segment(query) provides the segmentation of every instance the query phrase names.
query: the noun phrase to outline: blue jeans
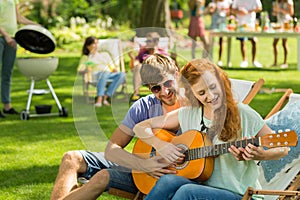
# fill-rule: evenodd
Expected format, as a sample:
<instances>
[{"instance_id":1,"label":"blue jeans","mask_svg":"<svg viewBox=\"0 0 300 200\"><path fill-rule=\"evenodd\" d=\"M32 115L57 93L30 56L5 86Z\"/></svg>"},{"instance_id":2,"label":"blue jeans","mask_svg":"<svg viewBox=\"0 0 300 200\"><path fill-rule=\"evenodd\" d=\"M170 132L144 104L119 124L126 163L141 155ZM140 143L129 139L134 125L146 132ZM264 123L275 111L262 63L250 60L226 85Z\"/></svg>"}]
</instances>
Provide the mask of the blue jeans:
<instances>
[{"instance_id":1,"label":"blue jeans","mask_svg":"<svg viewBox=\"0 0 300 200\"><path fill-rule=\"evenodd\" d=\"M233 192L227 190L206 186L180 176L172 175L164 175L159 179L154 187L146 197L145 200L151 200L149 199L158 200L156 199L165 200L169 199L176 200L221 200L219 199L226 200L241 200L242 196Z\"/></svg>"},{"instance_id":2,"label":"blue jeans","mask_svg":"<svg viewBox=\"0 0 300 200\"><path fill-rule=\"evenodd\" d=\"M16 48L14 48L8 45L3 37L0 37L0 56L1 76L1 100L3 104L6 104L11 102L10 94L11 84L12 77L14 64L16 56Z\"/></svg>"},{"instance_id":3,"label":"blue jeans","mask_svg":"<svg viewBox=\"0 0 300 200\"><path fill-rule=\"evenodd\" d=\"M97 77L98 77L97 90L97 96L102 96L106 95L110 97L114 94L117 89L125 80L125 73L121 72L113 72L113 73L106 71L102 71L104 72L98 72ZM106 85L109 80L112 80L107 89L105 91Z\"/></svg>"}]
</instances>

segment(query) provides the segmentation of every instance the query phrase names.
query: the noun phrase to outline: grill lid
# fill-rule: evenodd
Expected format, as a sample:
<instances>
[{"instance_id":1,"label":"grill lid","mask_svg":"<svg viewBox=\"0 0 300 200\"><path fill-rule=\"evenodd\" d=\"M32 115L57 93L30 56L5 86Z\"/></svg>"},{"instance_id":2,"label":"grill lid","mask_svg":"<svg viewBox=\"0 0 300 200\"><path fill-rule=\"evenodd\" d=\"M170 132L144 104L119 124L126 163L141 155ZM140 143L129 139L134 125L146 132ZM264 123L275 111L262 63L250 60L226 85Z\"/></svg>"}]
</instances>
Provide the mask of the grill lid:
<instances>
[{"instance_id":1,"label":"grill lid","mask_svg":"<svg viewBox=\"0 0 300 200\"><path fill-rule=\"evenodd\" d=\"M15 35L15 38L18 44L27 50L34 53L43 54L47 54L53 52L55 48L56 44L54 36L52 35L50 31L49 31L43 27L36 25L25 25L19 29Z\"/></svg>"}]
</instances>

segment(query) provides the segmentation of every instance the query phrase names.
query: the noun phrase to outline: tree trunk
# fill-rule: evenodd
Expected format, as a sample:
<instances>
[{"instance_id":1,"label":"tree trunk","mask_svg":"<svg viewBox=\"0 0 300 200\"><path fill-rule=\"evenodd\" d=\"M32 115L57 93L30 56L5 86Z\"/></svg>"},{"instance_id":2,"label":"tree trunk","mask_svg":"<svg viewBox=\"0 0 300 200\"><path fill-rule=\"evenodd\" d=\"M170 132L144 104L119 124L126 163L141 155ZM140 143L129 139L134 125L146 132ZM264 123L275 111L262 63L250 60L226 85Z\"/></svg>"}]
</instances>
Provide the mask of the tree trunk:
<instances>
[{"instance_id":1,"label":"tree trunk","mask_svg":"<svg viewBox=\"0 0 300 200\"><path fill-rule=\"evenodd\" d=\"M171 26L171 20L169 6L169 1L167 0L143 0L142 3L141 14L140 29L137 29L137 36L141 37L145 36L147 32L154 31L158 32L161 36L165 36L169 35L165 28L170 30ZM146 27L148 28L143 28Z\"/></svg>"}]
</instances>

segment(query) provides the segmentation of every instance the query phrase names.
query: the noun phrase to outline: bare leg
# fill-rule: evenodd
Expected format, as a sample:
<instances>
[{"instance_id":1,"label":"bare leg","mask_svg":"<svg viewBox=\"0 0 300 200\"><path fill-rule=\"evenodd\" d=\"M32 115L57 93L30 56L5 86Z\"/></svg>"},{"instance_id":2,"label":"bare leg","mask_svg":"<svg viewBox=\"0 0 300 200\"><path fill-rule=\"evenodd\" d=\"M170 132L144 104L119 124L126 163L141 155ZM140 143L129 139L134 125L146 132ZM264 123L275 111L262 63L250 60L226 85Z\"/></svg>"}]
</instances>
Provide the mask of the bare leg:
<instances>
[{"instance_id":1,"label":"bare leg","mask_svg":"<svg viewBox=\"0 0 300 200\"><path fill-rule=\"evenodd\" d=\"M254 39L250 40L252 44L252 63L255 61L256 57L256 47L257 39L256 38L252 38Z\"/></svg>"},{"instance_id":2,"label":"bare leg","mask_svg":"<svg viewBox=\"0 0 300 200\"><path fill-rule=\"evenodd\" d=\"M10 110L8 109L12 108L11 103L5 103L7 104L2 104L4 105L4 109L6 110Z\"/></svg>"},{"instance_id":3,"label":"bare leg","mask_svg":"<svg viewBox=\"0 0 300 200\"><path fill-rule=\"evenodd\" d=\"M273 40L273 47L274 61L273 66L276 66L277 64L277 57L278 53L277 44L279 40L280 39L276 38Z\"/></svg>"},{"instance_id":4,"label":"bare leg","mask_svg":"<svg viewBox=\"0 0 300 200\"><path fill-rule=\"evenodd\" d=\"M282 40L282 44L284 52L284 60L283 64L287 64L287 57L288 53L287 40L288 39L284 38Z\"/></svg>"},{"instance_id":5,"label":"bare leg","mask_svg":"<svg viewBox=\"0 0 300 200\"><path fill-rule=\"evenodd\" d=\"M79 173L83 173L87 170L87 165L82 156L78 151L69 151L64 154L59 170L52 192L50 200L58 200L62 199L66 196L73 190L77 188L77 174Z\"/></svg>"},{"instance_id":6,"label":"bare leg","mask_svg":"<svg viewBox=\"0 0 300 200\"><path fill-rule=\"evenodd\" d=\"M96 103L101 103L101 105L103 101L103 97L101 96L97 96Z\"/></svg>"},{"instance_id":7,"label":"bare leg","mask_svg":"<svg viewBox=\"0 0 300 200\"><path fill-rule=\"evenodd\" d=\"M192 38L192 51L191 49L192 59L196 58L195 57L195 51L197 43L196 41L196 37L194 38Z\"/></svg>"},{"instance_id":8,"label":"bare leg","mask_svg":"<svg viewBox=\"0 0 300 200\"><path fill-rule=\"evenodd\" d=\"M246 61L247 60L246 55L245 41L241 41L240 43L240 47L243 61Z\"/></svg>"},{"instance_id":9,"label":"bare leg","mask_svg":"<svg viewBox=\"0 0 300 200\"><path fill-rule=\"evenodd\" d=\"M223 48L223 39L221 36L219 39L219 56L218 61L221 61L222 54Z\"/></svg>"},{"instance_id":10,"label":"bare leg","mask_svg":"<svg viewBox=\"0 0 300 200\"><path fill-rule=\"evenodd\" d=\"M109 99L108 95L105 95L103 99L103 104L107 106L110 106L110 103L108 101L108 97Z\"/></svg>"},{"instance_id":11,"label":"bare leg","mask_svg":"<svg viewBox=\"0 0 300 200\"><path fill-rule=\"evenodd\" d=\"M208 39L204 36L205 37L200 37L201 41L203 42L204 48L203 54L202 57L205 58L209 55L208 52L209 52L209 48Z\"/></svg>"},{"instance_id":12,"label":"bare leg","mask_svg":"<svg viewBox=\"0 0 300 200\"><path fill-rule=\"evenodd\" d=\"M64 200L83 200L81 199L88 200L96 200L105 190L109 182L109 174L107 170L103 169L95 174L90 180L88 183L77 189L71 192Z\"/></svg>"}]
</instances>

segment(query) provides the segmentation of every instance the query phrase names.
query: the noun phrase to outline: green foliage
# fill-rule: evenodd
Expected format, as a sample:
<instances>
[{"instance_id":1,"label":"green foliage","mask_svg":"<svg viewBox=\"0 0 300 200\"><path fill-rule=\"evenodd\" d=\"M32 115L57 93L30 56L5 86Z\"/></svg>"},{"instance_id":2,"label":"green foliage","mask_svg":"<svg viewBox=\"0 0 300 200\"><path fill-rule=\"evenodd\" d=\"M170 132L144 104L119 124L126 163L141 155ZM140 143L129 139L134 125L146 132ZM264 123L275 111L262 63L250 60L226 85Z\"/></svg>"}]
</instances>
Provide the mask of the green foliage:
<instances>
[{"instance_id":1,"label":"green foliage","mask_svg":"<svg viewBox=\"0 0 300 200\"><path fill-rule=\"evenodd\" d=\"M141 13L141 8L142 0L110 0L103 4L102 9L102 14L111 16L114 20L113 24L114 23L123 24L129 23L130 27L133 28L137 27L140 21Z\"/></svg>"},{"instance_id":2,"label":"green foliage","mask_svg":"<svg viewBox=\"0 0 300 200\"><path fill-rule=\"evenodd\" d=\"M83 41L86 37L93 35L99 38L116 37L116 32L112 32L111 29L113 29L112 24L112 19L109 17L102 19L99 18L95 21L89 22L88 24L84 18L76 17L71 17L70 20L70 26L65 26L64 20L60 17L56 19L62 23L56 23L56 27L52 27L50 30L56 39L57 45L57 46L62 47L67 44L71 44L71 43Z\"/></svg>"},{"instance_id":3,"label":"green foliage","mask_svg":"<svg viewBox=\"0 0 300 200\"><path fill-rule=\"evenodd\" d=\"M142 13L141 12L141 7L143 0L66 0L60 1L56 8L54 1L49 1L49 7L45 8L41 1L35 1L19 0L23 4L22 8L22 12L31 19L39 23L48 28L55 26L58 23L64 23L64 25L69 26L70 22L69 18L77 16L84 18L88 23L95 21L99 18L103 18L110 17L113 19L112 22L113 26L126 25L132 28L136 28L139 25ZM176 4L179 9L183 9L184 13L184 18L180 21L186 21L189 17L187 4L187 0L169 0L170 5L170 9L174 8ZM272 0L262 0L263 8L264 11L268 11L270 16L273 21L276 19L271 15L272 9ZM300 18L300 1L294 1L294 8L296 17ZM206 0L206 4L210 3L213 0ZM56 20L60 17L64 20ZM187 27L186 23L184 27ZM259 18L259 12L258 15Z\"/></svg>"},{"instance_id":4,"label":"green foliage","mask_svg":"<svg viewBox=\"0 0 300 200\"><path fill-rule=\"evenodd\" d=\"M68 20L72 17L76 16L84 18L87 20L92 20L96 18L96 16L100 17L100 11L97 6L89 6L89 4L84 0L64 0L59 3L57 7L57 12L58 16L60 16L64 19L66 23L71 22ZM65 24L68 25L70 24Z\"/></svg>"}]
</instances>

